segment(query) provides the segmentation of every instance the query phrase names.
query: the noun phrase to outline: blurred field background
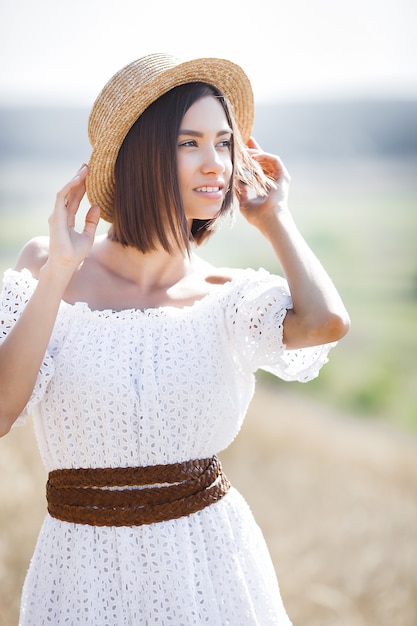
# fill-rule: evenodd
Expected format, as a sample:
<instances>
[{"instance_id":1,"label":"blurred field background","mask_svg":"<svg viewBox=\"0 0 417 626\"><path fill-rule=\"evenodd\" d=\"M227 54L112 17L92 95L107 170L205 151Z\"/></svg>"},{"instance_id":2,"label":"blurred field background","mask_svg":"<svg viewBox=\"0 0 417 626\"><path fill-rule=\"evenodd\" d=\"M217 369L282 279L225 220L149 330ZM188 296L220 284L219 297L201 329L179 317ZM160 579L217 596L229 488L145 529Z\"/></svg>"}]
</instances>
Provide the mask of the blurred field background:
<instances>
[{"instance_id":1,"label":"blurred field background","mask_svg":"<svg viewBox=\"0 0 417 626\"><path fill-rule=\"evenodd\" d=\"M228 476L247 498L265 534L279 575L284 601L295 626L417 626L417 111L416 102L375 102L369 101L263 105L258 108L254 136L266 150L281 154L292 176L291 206L298 225L338 285L352 318L352 331L332 353L319 378L307 385L283 383L260 373L256 397L238 440L222 456ZM53 205L55 193L90 155L85 136L87 113L84 109L22 109L0 109L0 270L12 265L23 242L37 234L47 234L47 217ZM44 512L44 472L38 457L30 423L0 441L0 626L16 625L20 589ZM232 230L226 225L200 252L218 265L263 267L280 272L269 248L238 216Z\"/></svg>"}]
</instances>

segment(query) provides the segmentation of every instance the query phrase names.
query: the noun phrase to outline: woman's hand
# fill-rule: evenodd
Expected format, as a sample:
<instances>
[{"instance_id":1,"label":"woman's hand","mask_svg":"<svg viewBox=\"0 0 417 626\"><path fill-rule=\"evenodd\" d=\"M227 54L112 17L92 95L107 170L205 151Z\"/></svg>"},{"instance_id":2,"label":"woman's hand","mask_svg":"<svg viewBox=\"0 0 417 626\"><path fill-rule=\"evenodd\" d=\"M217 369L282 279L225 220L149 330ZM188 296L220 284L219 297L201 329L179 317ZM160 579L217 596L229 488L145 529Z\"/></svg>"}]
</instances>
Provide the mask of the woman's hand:
<instances>
[{"instance_id":1,"label":"woman's hand","mask_svg":"<svg viewBox=\"0 0 417 626\"><path fill-rule=\"evenodd\" d=\"M247 151L250 157L260 165L266 177L273 181L274 185L269 189L266 195L260 196L258 195L252 196L249 188L243 182L239 186L239 199L241 212L248 222L263 231L266 229L271 216L275 217L280 211L288 211L288 197L290 177L282 161L275 155L263 152L259 145L252 137L248 140L247 147Z\"/></svg>"},{"instance_id":2,"label":"woman's hand","mask_svg":"<svg viewBox=\"0 0 417 626\"><path fill-rule=\"evenodd\" d=\"M55 270L63 270L71 275L79 266L87 256L93 243L96 230L100 217L100 207L92 206L87 213L83 231L78 233L75 229L75 219L82 199L85 193L85 182L88 171L88 167L84 163L73 178L57 194L54 209L49 219L50 235L48 265L53 266Z\"/></svg>"},{"instance_id":3,"label":"woman's hand","mask_svg":"<svg viewBox=\"0 0 417 626\"><path fill-rule=\"evenodd\" d=\"M251 197L248 188L241 184L240 189L241 212L252 225L256 226L271 244L288 282L293 304L293 308L288 311L284 323L284 341L288 349L293 349L333 342L341 338L347 332L350 323L348 314L335 287L327 273L300 233L288 209L288 193L290 178L281 160L276 156L264 153L256 142L251 138L246 146L250 157L260 165L265 175L274 181L275 185L263 196Z\"/></svg>"},{"instance_id":4,"label":"woman's hand","mask_svg":"<svg viewBox=\"0 0 417 626\"><path fill-rule=\"evenodd\" d=\"M79 233L75 231L75 218L82 198L85 192L85 184L88 168L84 164L70 182L65 185L57 195L55 207L49 220L50 228L49 248L37 238L26 244L19 258L16 269L28 268L38 280L34 291L20 316L0 346L0 436L6 434L27 403L33 390L57 316L63 295L73 274L88 254L91 248L101 211L98 206L91 207L87 213L83 231Z\"/></svg>"}]
</instances>

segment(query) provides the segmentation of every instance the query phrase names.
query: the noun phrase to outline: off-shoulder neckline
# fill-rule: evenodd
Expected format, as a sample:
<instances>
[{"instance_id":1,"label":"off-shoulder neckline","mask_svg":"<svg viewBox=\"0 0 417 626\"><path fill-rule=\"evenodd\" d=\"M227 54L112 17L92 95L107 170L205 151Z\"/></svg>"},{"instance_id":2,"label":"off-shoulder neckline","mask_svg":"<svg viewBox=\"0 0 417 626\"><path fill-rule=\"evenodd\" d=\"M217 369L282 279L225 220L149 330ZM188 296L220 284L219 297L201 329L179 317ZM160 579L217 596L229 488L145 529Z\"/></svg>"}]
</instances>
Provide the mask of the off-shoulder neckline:
<instances>
[{"instance_id":1,"label":"off-shoulder neckline","mask_svg":"<svg viewBox=\"0 0 417 626\"><path fill-rule=\"evenodd\" d=\"M194 300L191 304L182 306L168 305L163 305L156 307L134 308L126 308L118 310L113 308L96 309L91 307L86 301L77 301L73 303L62 300L60 306L61 310L72 311L76 313L86 314L101 318L129 319L140 316L151 317L159 317L167 315L179 315L199 308L216 296L225 294L243 280L248 277L260 272L266 274L268 273L262 268L255 270L251 268L242 269L237 267L233 272L231 279L225 282L214 285L212 289L201 298ZM37 280L27 268L20 270L16 270L12 269L6 270L5 275L13 276L14 274L24 277L30 284L36 284Z\"/></svg>"}]
</instances>

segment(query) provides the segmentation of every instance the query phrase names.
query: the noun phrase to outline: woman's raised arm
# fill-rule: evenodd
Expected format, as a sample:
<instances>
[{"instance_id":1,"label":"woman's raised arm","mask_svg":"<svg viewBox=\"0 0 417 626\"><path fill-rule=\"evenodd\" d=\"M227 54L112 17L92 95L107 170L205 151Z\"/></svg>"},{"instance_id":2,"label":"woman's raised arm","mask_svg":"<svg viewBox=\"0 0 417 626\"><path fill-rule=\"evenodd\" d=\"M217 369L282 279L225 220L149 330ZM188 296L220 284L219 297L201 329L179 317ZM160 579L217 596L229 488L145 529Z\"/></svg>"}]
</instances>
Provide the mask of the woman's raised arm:
<instances>
[{"instance_id":1,"label":"woman's raised arm","mask_svg":"<svg viewBox=\"0 0 417 626\"><path fill-rule=\"evenodd\" d=\"M292 349L324 344L336 341L345 335L350 326L349 317L338 292L328 274L306 242L298 229L288 208L288 193L290 178L281 160L275 155L264 153L256 142L251 138L248 143L248 150L251 157L259 163L267 176L274 180L275 185L266 196L251 198L245 186L241 184L240 195L241 211L245 218L261 232L272 245L288 282L293 302L293 309L288 311L284 323L284 341L288 349Z\"/></svg>"},{"instance_id":2,"label":"woman's raised arm","mask_svg":"<svg viewBox=\"0 0 417 626\"><path fill-rule=\"evenodd\" d=\"M50 232L49 245L45 245L45 240L35 239L28 243L22 251L16 266L17 270L28 268L38 280L36 289L21 315L0 346L0 436L5 435L26 405L32 393L37 377L54 325L61 300L71 278L91 249L100 214L100 207L91 207L86 216L83 233L76 232L74 228L76 214L85 191L85 180L88 170L87 166L82 166L73 179L57 194L55 208L49 219Z\"/></svg>"}]
</instances>

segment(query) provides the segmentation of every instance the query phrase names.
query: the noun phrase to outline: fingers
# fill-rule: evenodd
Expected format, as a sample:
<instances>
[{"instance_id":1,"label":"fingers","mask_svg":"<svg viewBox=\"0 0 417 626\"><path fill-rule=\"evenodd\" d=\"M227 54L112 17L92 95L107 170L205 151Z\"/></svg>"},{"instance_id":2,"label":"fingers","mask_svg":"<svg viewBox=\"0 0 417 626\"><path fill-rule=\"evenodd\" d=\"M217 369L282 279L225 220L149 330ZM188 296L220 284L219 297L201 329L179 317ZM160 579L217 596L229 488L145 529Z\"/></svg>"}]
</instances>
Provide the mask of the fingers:
<instances>
[{"instance_id":1,"label":"fingers","mask_svg":"<svg viewBox=\"0 0 417 626\"><path fill-rule=\"evenodd\" d=\"M57 193L55 207L55 211L65 211L67 215L67 220L68 226L73 227L75 222L75 216L78 210L81 201L85 193L85 181L88 171L87 165L83 164L73 178Z\"/></svg>"},{"instance_id":2,"label":"fingers","mask_svg":"<svg viewBox=\"0 0 417 626\"><path fill-rule=\"evenodd\" d=\"M101 211L99 206L95 205L88 210L85 220L85 224L84 227L83 234L89 236L87 237L93 238L95 234L98 223L99 223Z\"/></svg>"},{"instance_id":3,"label":"fingers","mask_svg":"<svg viewBox=\"0 0 417 626\"><path fill-rule=\"evenodd\" d=\"M260 146L252 136L248 139L246 146L249 148L260 150L262 150Z\"/></svg>"},{"instance_id":4,"label":"fingers","mask_svg":"<svg viewBox=\"0 0 417 626\"><path fill-rule=\"evenodd\" d=\"M82 199L85 194L85 182L88 171L88 166L83 164L79 169L75 176L57 193L55 205L54 209L49 219L50 226L56 229L74 229L75 225L75 219ZM89 209L86 216L83 234L89 236L94 235L100 218L100 207L94 206Z\"/></svg>"},{"instance_id":5,"label":"fingers","mask_svg":"<svg viewBox=\"0 0 417 626\"><path fill-rule=\"evenodd\" d=\"M241 206L245 205L248 199L248 189L247 184L241 181L237 181L236 189L238 194L239 202Z\"/></svg>"},{"instance_id":6,"label":"fingers","mask_svg":"<svg viewBox=\"0 0 417 626\"><path fill-rule=\"evenodd\" d=\"M75 177L70 181L71 189L66 198L66 204L67 208L71 210L75 214L79 207L81 201L85 193L85 180L88 172L88 168L86 165L82 165L80 169L77 173Z\"/></svg>"},{"instance_id":7,"label":"fingers","mask_svg":"<svg viewBox=\"0 0 417 626\"><path fill-rule=\"evenodd\" d=\"M282 160L277 155L264 152L260 146L253 137L250 137L247 143L247 150L250 157L258 163L266 176L278 182L282 180L290 181L290 176Z\"/></svg>"},{"instance_id":8,"label":"fingers","mask_svg":"<svg viewBox=\"0 0 417 626\"><path fill-rule=\"evenodd\" d=\"M80 187L83 187L85 183L85 179L88 172L88 165L83 164L72 179L59 191L57 195L58 197L68 201L69 197L73 195L75 190Z\"/></svg>"}]
</instances>

